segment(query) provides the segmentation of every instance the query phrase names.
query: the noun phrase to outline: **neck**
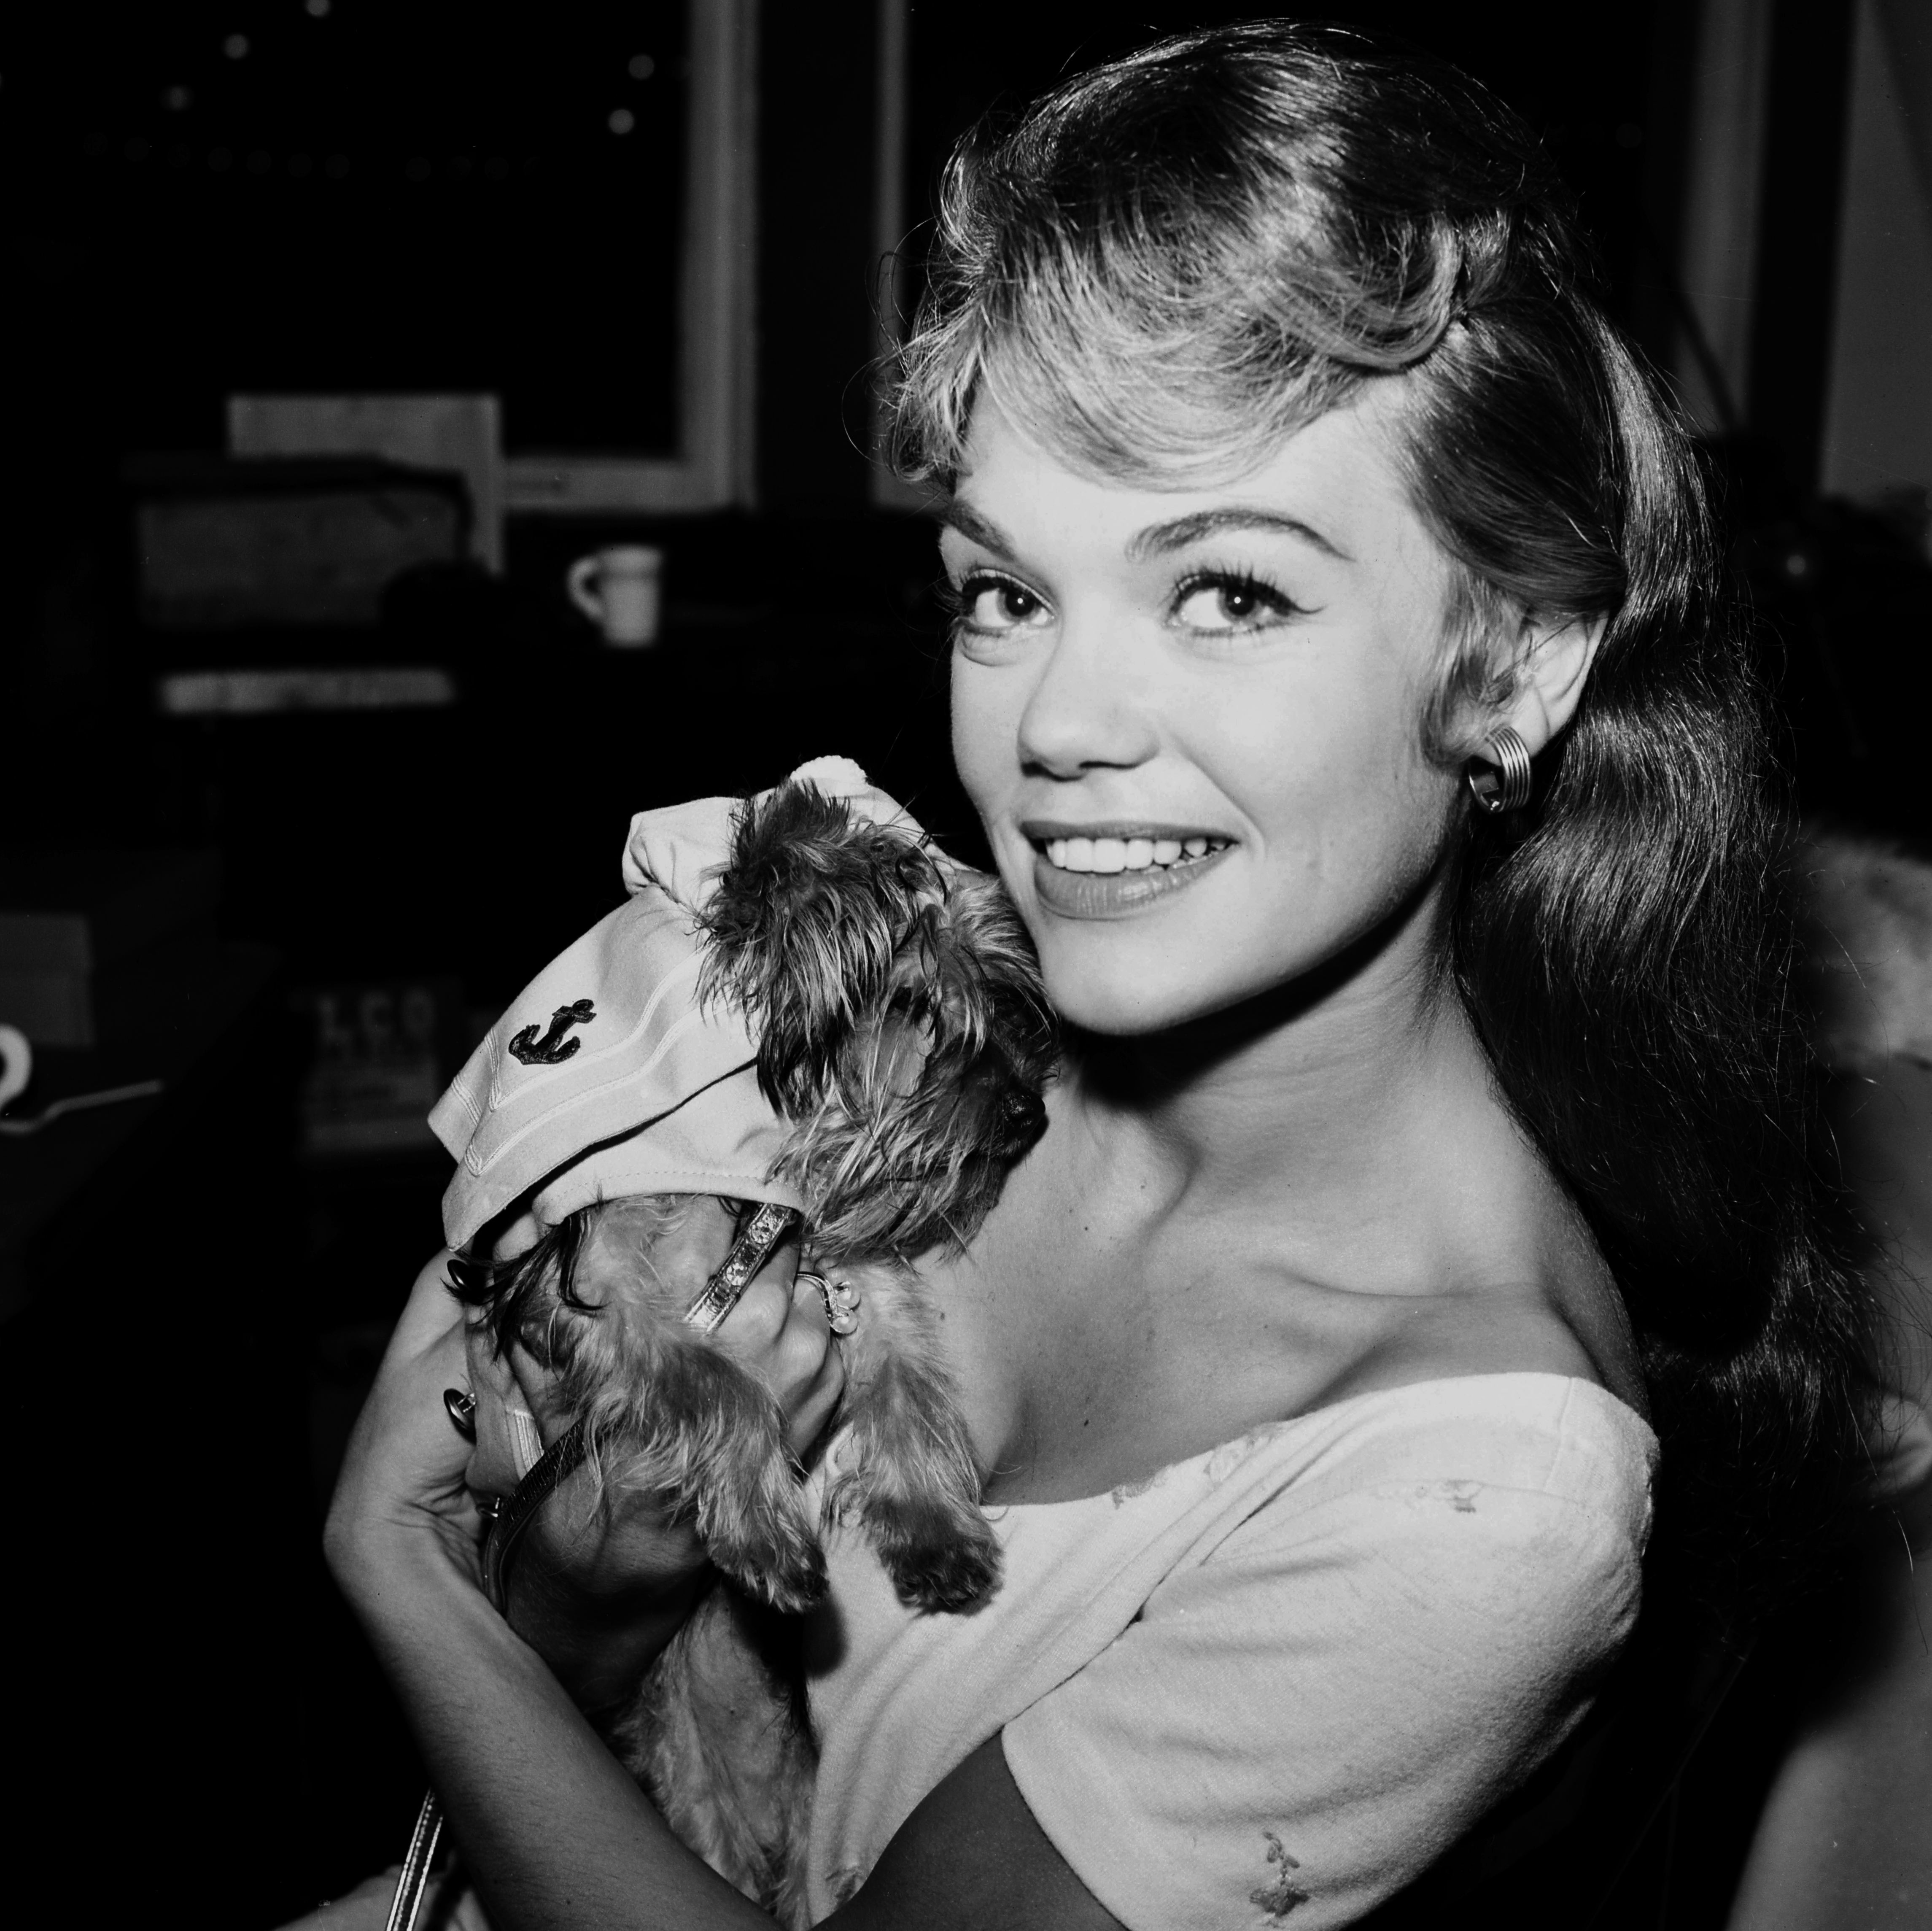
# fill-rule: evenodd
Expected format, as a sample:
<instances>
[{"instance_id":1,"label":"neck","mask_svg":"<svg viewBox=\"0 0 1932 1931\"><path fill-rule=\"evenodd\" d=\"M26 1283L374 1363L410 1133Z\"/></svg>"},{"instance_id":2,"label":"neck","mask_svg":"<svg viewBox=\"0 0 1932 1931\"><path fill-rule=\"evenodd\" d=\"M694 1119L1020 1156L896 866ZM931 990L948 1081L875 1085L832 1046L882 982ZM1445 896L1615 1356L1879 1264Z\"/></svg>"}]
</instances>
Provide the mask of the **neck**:
<instances>
[{"instance_id":1,"label":"neck","mask_svg":"<svg viewBox=\"0 0 1932 1931\"><path fill-rule=\"evenodd\" d=\"M1324 1199L1343 1215L1359 1219L1383 1182L1397 1189L1441 1166L1444 1128L1459 1107L1488 1112L1489 1069L1445 966L1444 881L1434 878L1370 934L1316 971L1231 1009L1150 1037L1077 1039L1071 1058L1065 1102L1107 1173L1152 1200L1210 1207L1237 1201L1294 1200L1298 1221L1318 1221Z\"/></svg>"}]
</instances>

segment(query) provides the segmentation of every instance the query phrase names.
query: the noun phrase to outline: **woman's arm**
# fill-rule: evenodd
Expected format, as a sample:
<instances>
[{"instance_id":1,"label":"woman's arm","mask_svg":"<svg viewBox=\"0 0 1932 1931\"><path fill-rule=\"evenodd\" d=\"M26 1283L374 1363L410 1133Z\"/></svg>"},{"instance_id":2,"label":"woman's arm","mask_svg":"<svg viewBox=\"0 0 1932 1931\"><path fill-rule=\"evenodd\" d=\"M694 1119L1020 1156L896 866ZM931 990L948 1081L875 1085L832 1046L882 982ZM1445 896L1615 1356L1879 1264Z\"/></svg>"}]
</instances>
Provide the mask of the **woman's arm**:
<instances>
[{"instance_id":1,"label":"woman's arm","mask_svg":"<svg viewBox=\"0 0 1932 1931\"><path fill-rule=\"evenodd\" d=\"M394 1684L494 1931L541 1926L766 1926L768 1920L678 1843L535 1650L509 1629L472 1582L427 1542L397 1543L389 1549L380 1596L357 1603L380 1659Z\"/></svg>"},{"instance_id":2,"label":"woman's arm","mask_svg":"<svg viewBox=\"0 0 1932 1931\"><path fill-rule=\"evenodd\" d=\"M441 1257L420 1275L350 1444L325 1536L329 1563L397 1690L468 1867L496 1927L652 1923L640 1902L663 1923L764 1924L763 1916L678 1845L593 1731L542 1656L500 1616L482 1591L476 1541L482 1525L466 1484L472 1455L444 1411L442 1391L468 1381L464 1320L446 1290ZM587 1485L579 1483L554 1503L519 1554L515 1605L533 1638L580 1672L602 1640L614 1642L638 1668L674 1629L683 1610L652 1586L677 1570L682 1549L653 1549L634 1518L586 1542Z\"/></svg>"},{"instance_id":3,"label":"woman's arm","mask_svg":"<svg viewBox=\"0 0 1932 1931\"><path fill-rule=\"evenodd\" d=\"M466 1380L464 1326L444 1288L440 1260L420 1276L350 1446L326 1534L330 1563L395 1686L495 1931L575 1927L765 1927L770 1921L680 1844L595 1733L543 1656L500 1617L482 1593L475 1541L480 1524L465 1483L471 1452L448 1423L441 1392ZM1021 1799L994 1740L932 1792L888 1848L872 1881L836 1920L853 1926L1004 1926L1092 1931L1113 1924L1054 1851ZM569 1488L538 1518L545 1531L520 1554L513 1608L534 1640L579 1676L603 1643L614 1643L638 1668L675 1627L683 1609L662 1593L666 1558L640 1519L594 1533L583 1492ZM810 1337L760 1302L738 1344L771 1350L792 1411L807 1412L824 1392L820 1379L803 1373Z\"/></svg>"},{"instance_id":4,"label":"woman's arm","mask_svg":"<svg viewBox=\"0 0 1932 1931\"><path fill-rule=\"evenodd\" d=\"M382 1659L398 1684L494 1931L534 1931L539 1926L767 1929L770 1920L680 1844L538 1659L447 1566L431 1558L412 1576L399 1568L388 1614L372 1630ZM1101 1931L1117 1923L1090 1896L1032 1819L994 1739L931 1794L897 1835L866 1887L832 1920L854 1931L916 1926L934 1930Z\"/></svg>"}]
</instances>

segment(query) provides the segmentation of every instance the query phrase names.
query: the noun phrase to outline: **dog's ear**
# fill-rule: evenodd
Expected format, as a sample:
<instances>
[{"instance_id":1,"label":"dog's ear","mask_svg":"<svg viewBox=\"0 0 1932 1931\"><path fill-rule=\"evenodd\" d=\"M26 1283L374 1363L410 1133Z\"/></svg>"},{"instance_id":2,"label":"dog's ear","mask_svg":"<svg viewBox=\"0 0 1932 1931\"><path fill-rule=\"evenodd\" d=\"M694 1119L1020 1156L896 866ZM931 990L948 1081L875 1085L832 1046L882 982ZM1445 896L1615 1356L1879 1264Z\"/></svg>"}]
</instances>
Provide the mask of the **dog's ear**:
<instances>
[{"instance_id":1,"label":"dog's ear","mask_svg":"<svg viewBox=\"0 0 1932 1931\"><path fill-rule=\"evenodd\" d=\"M844 801L827 799L809 783L788 782L745 806L736 824L730 858L699 918L710 938L700 996L728 996L741 1004L759 1037L758 1075L767 1099L790 1118L807 1114L819 1101L842 1043L885 988L896 955L922 905L944 890L939 869L914 835L854 816Z\"/></svg>"}]
</instances>

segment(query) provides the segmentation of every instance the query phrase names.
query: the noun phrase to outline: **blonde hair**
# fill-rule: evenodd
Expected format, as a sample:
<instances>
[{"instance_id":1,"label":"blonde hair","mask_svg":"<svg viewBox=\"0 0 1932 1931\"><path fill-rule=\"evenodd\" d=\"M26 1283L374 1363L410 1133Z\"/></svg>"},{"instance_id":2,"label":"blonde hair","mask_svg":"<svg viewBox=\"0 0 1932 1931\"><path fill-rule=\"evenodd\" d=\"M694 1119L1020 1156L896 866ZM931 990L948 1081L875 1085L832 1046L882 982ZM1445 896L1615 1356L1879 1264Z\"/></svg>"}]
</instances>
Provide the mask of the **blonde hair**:
<instances>
[{"instance_id":1,"label":"blonde hair","mask_svg":"<svg viewBox=\"0 0 1932 1931\"><path fill-rule=\"evenodd\" d=\"M1630 1306L1668 1451L1661 1518L1701 1549L1712 1586L1747 1594L1831 1519L1862 1455L1859 1355L1870 1316L1809 1161L1810 1101L1789 991L1790 928L1778 884L1787 818L1768 752L1749 638L1735 617L1691 446L1675 413L1603 314L1568 198L1528 128L1464 75L1411 51L1346 29L1259 21L1179 37L1066 81L1009 127L976 131L948 167L924 302L901 356L890 449L902 473L951 486L962 472L974 410L986 400L1070 467L1120 481L1196 485L1242 473L1298 428L1382 377L1404 380L1394 436L1414 505L1455 566L1438 679L1419 723L1426 747L1445 764L1474 750L1484 714L1512 689L1522 621L1604 620L1603 641L1572 726L1540 757L1529 808L1496 821L1472 813L1453 911L1453 966L1504 1095L1588 1217Z\"/></svg>"}]
</instances>

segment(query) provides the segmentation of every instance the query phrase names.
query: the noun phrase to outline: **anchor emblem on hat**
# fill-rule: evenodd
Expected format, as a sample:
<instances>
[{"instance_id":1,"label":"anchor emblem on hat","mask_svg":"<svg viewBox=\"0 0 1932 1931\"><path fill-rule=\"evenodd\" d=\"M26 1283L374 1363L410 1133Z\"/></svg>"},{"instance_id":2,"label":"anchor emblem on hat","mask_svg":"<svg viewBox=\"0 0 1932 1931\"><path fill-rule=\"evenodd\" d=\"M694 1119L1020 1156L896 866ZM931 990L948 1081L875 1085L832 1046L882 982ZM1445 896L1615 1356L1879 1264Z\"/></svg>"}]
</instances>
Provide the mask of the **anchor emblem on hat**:
<instances>
[{"instance_id":1,"label":"anchor emblem on hat","mask_svg":"<svg viewBox=\"0 0 1932 1931\"><path fill-rule=\"evenodd\" d=\"M512 1056L526 1065L556 1064L574 1055L580 1044L579 1038L564 1037L573 1026L589 1023L596 1017L593 1001L587 997L555 1009L547 1030L539 1039L535 1023L520 1029L509 1042L508 1050Z\"/></svg>"}]
</instances>

